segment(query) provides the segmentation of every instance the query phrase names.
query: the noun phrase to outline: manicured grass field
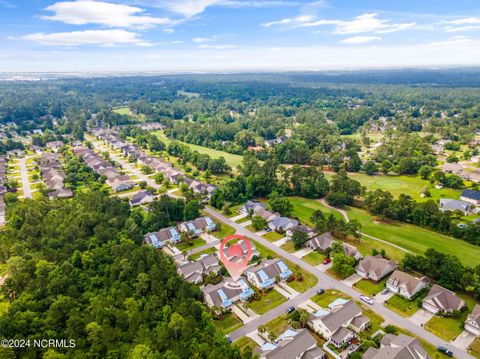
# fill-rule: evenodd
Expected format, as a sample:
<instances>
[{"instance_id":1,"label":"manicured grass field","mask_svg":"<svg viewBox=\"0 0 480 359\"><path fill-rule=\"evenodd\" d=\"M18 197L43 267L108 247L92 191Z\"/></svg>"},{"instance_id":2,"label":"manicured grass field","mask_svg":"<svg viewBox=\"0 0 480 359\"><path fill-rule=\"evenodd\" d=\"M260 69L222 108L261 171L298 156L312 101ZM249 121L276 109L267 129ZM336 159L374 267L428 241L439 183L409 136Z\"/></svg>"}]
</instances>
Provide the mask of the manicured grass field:
<instances>
[{"instance_id":1,"label":"manicured grass field","mask_svg":"<svg viewBox=\"0 0 480 359\"><path fill-rule=\"evenodd\" d=\"M132 115L132 113L129 107L118 107L120 108L113 109L112 112L122 115Z\"/></svg>"},{"instance_id":2,"label":"manicured grass field","mask_svg":"<svg viewBox=\"0 0 480 359\"><path fill-rule=\"evenodd\" d=\"M202 239L203 238L198 237L188 242L184 242L180 243L177 245L176 246L179 250L183 252L188 251L195 248L203 245L207 243Z\"/></svg>"},{"instance_id":3,"label":"manicured grass field","mask_svg":"<svg viewBox=\"0 0 480 359\"><path fill-rule=\"evenodd\" d=\"M283 249L287 251L288 252L293 253L297 250L294 248L294 244L293 241L289 241L285 243L280 247Z\"/></svg>"},{"instance_id":4,"label":"manicured grass field","mask_svg":"<svg viewBox=\"0 0 480 359\"><path fill-rule=\"evenodd\" d=\"M308 254L302 258L304 261L313 266L319 265L320 264L325 260L326 256L318 252L315 252L315 251Z\"/></svg>"},{"instance_id":5,"label":"manicured grass field","mask_svg":"<svg viewBox=\"0 0 480 359\"><path fill-rule=\"evenodd\" d=\"M271 231L261 236L271 242L274 242L279 240L283 238L284 238L285 235L280 234L274 231Z\"/></svg>"},{"instance_id":6,"label":"manicured grass field","mask_svg":"<svg viewBox=\"0 0 480 359\"><path fill-rule=\"evenodd\" d=\"M437 251L457 256L464 265L471 266L477 266L480 255L480 246L476 246L468 243L462 240L455 239L420 227L395 221L390 221L387 223L377 221L367 212L358 208L350 207L347 212L350 218L358 220L362 226L361 231L372 236L382 239L418 254L422 254L429 248L435 248Z\"/></svg>"},{"instance_id":7,"label":"manicured grass field","mask_svg":"<svg viewBox=\"0 0 480 359\"><path fill-rule=\"evenodd\" d=\"M480 337L478 337L471 343L469 349L470 347L470 354L478 358L480 358Z\"/></svg>"},{"instance_id":8,"label":"manicured grass field","mask_svg":"<svg viewBox=\"0 0 480 359\"><path fill-rule=\"evenodd\" d=\"M328 305L334 301L339 298L345 299L347 300L351 298L351 297L340 291L335 289L327 289L323 294L312 297L311 300L320 306L324 308L328 308Z\"/></svg>"},{"instance_id":9,"label":"manicured grass field","mask_svg":"<svg viewBox=\"0 0 480 359\"><path fill-rule=\"evenodd\" d=\"M391 298L386 301L386 307L394 311L400 315L404 317L409 317L413 315L419 308L414 301L410 301L401 297L397 295L393 295Z\"/></svg>"},{"instance_id":10,"label":"manicured grass field","mask_svg":"<svg viewBox=\"0 0 480 359\"><path fill-rule=\"evenodd\" d=\"M354 283L354 288L358 290L364 294L369 296L373 296L377 294L382 291L385 287L385 284L387 280L387 278L382 279L379 283L375 283L366 279L361 280L355 284Z\"/></svg>"},{"instance_id":11,"label":"manicured grass field","mask_svg":"<svg viewBox=\"0 0 480 359\"><path fill-rule=\"evenodd\" d=\"M337 218L343 218L339 212L324 206L323 204L316 200L299 197L288 197L293 206L294 210L291 216L299 218L303 222L311 226L314 224L309 219L316 210L320 210L326 215L333 214Z\"/></svg>"},{"instance_id":12,"label":"manicured grass field","mask_svg":"<svg viewBox=\"0 0 480 359\"><path fill-rule=\"evenodd\" d=\"M261 315L283 303L287 301L287 299L275 290L271 290L266 293L260 293L260 300L255 300L249 303L248 306L251 309L256 313Z\"/></svg>"},{"instance_id":13,"label":"manicured grass field","mask_svg":"<svg viewBox=\"0 0 480 359\"><path fill-rule=\"evenodd\" d=\"M401 193L409 195L416 200L421 200L447 198L451 198L458 199L462 190L458 190L446 188L439 190L435 189L428 180L424 180L416 176L410 176L378 175L370 176L363 173L349 173L349 177L358 181L369 190L382 189L382 190L391 192L393 196L398 197ZM431 197L420 198L421 191L428 188L431 194ZM326 173L328 178L334 175L331 173Z\"/></svg>"},{"instance_id":14,"label":"manicured grass field","mask_svg":"<svg viewBox=\"0 0 480 359\"><path fill-rule=\"evenodd\" d=\"M250 348L253 351L258 345L257 343L250 338L246 336L244 337L243 337L234 342L234 345L239 348L242 353L246 348Z\"/></svg>"},{"instance_id":15,"label":"manicured grass field","mask_svg":"<svg viewBox=\"0 0 480 359\"><path fill-rule=\"evenodd\" d=\"M285 313L265 324L266 332L268 332L264 334L271 334L276 338L281 334L287 330L289 326L288 321L288 314Z\"/></svg>"},{"instance_id":16,"label":"manicured grass field","mask_svg":"<svg viewBox=\"0 0 480 359\"><path fill-rule=\"evenodd\" d=\"M211 158L215 159L220 157L224 157L228 165L232 167L232 170L236 170L237 166L241 165L243 158L242 156L228 153L226 152L217 150L202 146L181 142L190 147L194 151L204 154L208 154ZM163 142L168 145L172 141L166 137L163 133L163 131L156 131L155 133L159 138Z\"/></svg>"},{"instance_id":17,"label":"manicured grass field","mask_svg":"<svg viewBox=\"0 0 480 359\"><path fill-rule=\"evenodd\" d=\"M214 319L214 323L217 327L219 329L225 333L226 334L227 334L239 328L244 324L242 322L234 313L230 313L226 315L220 320Z\"/></svg>"}]
</instances>

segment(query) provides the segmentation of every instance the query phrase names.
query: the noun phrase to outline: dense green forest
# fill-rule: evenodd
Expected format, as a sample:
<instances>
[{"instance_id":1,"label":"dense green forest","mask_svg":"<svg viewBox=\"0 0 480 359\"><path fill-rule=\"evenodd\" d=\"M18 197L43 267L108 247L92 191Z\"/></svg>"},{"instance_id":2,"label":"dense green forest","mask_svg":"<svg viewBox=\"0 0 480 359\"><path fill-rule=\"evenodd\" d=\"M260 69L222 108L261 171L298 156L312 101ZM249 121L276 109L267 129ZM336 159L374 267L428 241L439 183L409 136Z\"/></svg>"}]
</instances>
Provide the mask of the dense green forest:
<instances>
[{"instance_id":1,"label":"dense green forest","mask_svg":"<svg viewBox=\"0 0 480 359\"><path fill-rule=\"evenodd\" d=\"M215 327L210 316L201 302L201 293L198 287L187 283L177 275L171 259L147 246L140 245L144 228L150 227L155 229L183 218L183 201L166 198L157 202L150 216L130 209L127 201L90 191L70 201L29 200L17 203L11 212L9 225L0 235L1 262L6 262L7 279L1 290L5 312L0 318L0 337L15 339L75 339L75 349L41 349L37 348L1 349L0 358L40 358L60 358L242 358L240 354ZM245 352L243 358L250 357Z\"/></svg>"}]
</instances>

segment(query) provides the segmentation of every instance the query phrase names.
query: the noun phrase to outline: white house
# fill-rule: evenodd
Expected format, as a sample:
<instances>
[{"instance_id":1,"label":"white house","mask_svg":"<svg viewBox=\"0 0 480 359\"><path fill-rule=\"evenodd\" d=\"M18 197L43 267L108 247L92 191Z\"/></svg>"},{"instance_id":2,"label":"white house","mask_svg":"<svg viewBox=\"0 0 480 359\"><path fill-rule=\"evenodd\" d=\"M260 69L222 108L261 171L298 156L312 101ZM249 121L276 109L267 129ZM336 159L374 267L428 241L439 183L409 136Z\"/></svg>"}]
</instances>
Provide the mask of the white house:
<instances>
[{"instance_id":1,"label":"white house","mask_svg":"<svg viewBox=\"0 0 480 359\"><path fill-rule=\"evenodd\" d=\"M153 233L149 233L144 236L144 242L149 245L153 246L155 248L159 248L163 247L166 243L171 243L175 244L180 242L181 238L179 233L175 227L168 227L170 228L165 228Z\"/></svg>"},{"instance_id":2,"label":"white house","mask_svg":"<svg viewBox=\"0 0 480 359\"><path fill-rule=\"evenodd\" d=\"M411 275L401 271L397 270L392 274L387 281L386 285L389 290L394 293L402 296L408 299L410 299L416 294L423 289L427 287L428 283L427 277L417 278Z\"/></svg>"},{"instance_id":3,"label":"white house","mask_svg":"<svg viewBox=\"0 0 480 359\"><path fill-rule=\"evenodd\" d=\"M477 304L472 312L468 316L464 324L465 324L465 330L477 336L480 336L480 305L478 304Z\"/></svg>"}]
</instances>

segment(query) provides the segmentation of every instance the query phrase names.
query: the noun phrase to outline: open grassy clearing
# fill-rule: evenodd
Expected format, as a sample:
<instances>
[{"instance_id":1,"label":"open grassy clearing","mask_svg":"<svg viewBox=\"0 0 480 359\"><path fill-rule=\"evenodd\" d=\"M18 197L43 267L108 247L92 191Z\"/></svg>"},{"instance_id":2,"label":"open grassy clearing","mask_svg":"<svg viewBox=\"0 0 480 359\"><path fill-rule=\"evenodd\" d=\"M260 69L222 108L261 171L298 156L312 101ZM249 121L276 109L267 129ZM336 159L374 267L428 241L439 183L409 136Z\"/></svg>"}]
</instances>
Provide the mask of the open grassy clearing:
<instances>
[{"instance_id":1,"label":"open grassy clearing","mask_svg":"<svg viewBox=\"0 0 480 359\"><path fill-rule=\"evenodd\" d=\"M385 302L385 306L390 309L394 311L400 315L404 317L409 317L419 310L418 304L414 301L410 301L398 295L394 295Z\"/></svg>"},{"instance_id":2,"label":"open grassy clearing","mask_svg":"<svg viewBox=\"0 0 480 359\"><path fill-rule=\"evenodd\" d=\"M217 150L202 146L191 144L185 142L179 141L182 143L190 147L194 151L196 151L200 153L207 154L211 157L215 159L220 157L224 157L228 165L232 167L232 170L236 170L237 166L241 165L243 158L242 156L228 153L226 152ZM155 133L159 138L163 142L168 145L172 141L164 135L163 131L157 131L153 133Z\"/></svg>"},{"instance_id":3,"label":"open grassy clearing","mask_svg":"<svg viewBox=\"0 0 480 359\"><path fill-rule=\"evenodd\" d=\"M260 300L254 300L248 303L248 307L258 314L263 314L283 303L287 301L287 299L275 290L271 290L265 293L259 293L260 297Z\"/></svg>"},{"instance_id":4,"label":"open grassy clearing","mask_svg":"<svg viewBox=\"0 0 480 359\"><path fill-rule=\"evenodd\" d=\"M214 318L214 323L218 329L220 329L223 333L227 334L239 328L244 325L243 324L242 322L234 313L230 313L226 315L220 320Z\"/></svg>"},{"instance_id":5,"label":"open grassy clearing","mask_svg":"<svg viewBox=\"0 0 480 359\"><path fill-rule=\"evenodd\" d=\"M310 220L310 218L315 211L319 210L328 215L333 214L337 218L343 218L339 212L324 206L323 204L316 200L312 199L308 199L300 197L289 197L289 199L292 204L294 208L292 215L292 217L296 217L308 225L312 226L313 224Z\"/></svg>"},{"instance_id":6,"label":"open grassy clearing","mask_svg":"<svg viewBox=\"0 0 480 359\"><path fill-rule=\"evenodd\" d=\"M217 220L215 220L213 221L217 224L217 228L220 227L220 230L216 230L216 231L212 233L215 237L221 240L227 236L234 234L236 232L235 229L231 227L224 223Z\"/></svg>"},{"instance_id":7,"label":"open grassy clearing","mask_svg":"<svg viewBox=\"0 0 480 359\"><path fill-rule=\"evenodd\" d=\"M347 211L350 218L358 220L362 226L361 231L372 236L379 238L406 249L417 254L422 254L429 248L435 248L437 251L457 256L464 265L471 266L477 266L480 255L480 247L461 240L450 237L413 225L394 221L382 222L377 221L367 212L358 208L350 207Z\"/></svg>"},{"instance_id":8,"label":"open grassy clearing","mask_svg":"<svg viewBox=\"0 0 480 359\"><path fill-rule=\"evenodd\" d=\"M132 116L133 114L129 107L125 106L123 107L121 107L113 109L112 112L122 115L127 115Z\"/></svg>"}]
</instances>

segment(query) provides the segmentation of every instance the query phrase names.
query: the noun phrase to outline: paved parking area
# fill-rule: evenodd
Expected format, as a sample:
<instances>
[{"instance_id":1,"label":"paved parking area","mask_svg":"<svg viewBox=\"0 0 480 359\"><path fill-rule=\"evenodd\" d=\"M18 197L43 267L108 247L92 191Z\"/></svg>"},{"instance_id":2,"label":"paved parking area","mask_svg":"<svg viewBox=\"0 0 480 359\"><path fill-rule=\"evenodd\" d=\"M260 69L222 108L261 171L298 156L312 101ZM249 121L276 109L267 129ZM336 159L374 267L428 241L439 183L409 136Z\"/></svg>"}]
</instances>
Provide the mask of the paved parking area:
<instances>
[{"instance_id":1,"label":"paved parking area","mask_svg":"<svg viewBox=\"0 0 480 359\"><path fill-rule=\"evenodd\" d=\"M302 258L308 254L312 252L312 249L308 248L304 248L292 254L295 256L299 258Z\"/></svg>"},{"instance_id":2,"label":"paved parking area","mask_svg":"<svg viewBox=\"0 0 480 359\"><path fill-rule=\"evenodd\" d=\"M473 341L476 337L472 334L464 330L457 338L453 341L452 342L455 346L464 350L467 350L469 346Z\"/></svg>"},{"instance_id":3,"label":"paved parking area","mask_svg":"<svg viewBox=\"0 0 480 359\"><path fill-rule=\"evenodd\" d=\"M362 277L355 273L350 276L342 281L344 284L349 286L350 287L351 287L356 283L362 279Z\"/></svg>"}]
</instances>

